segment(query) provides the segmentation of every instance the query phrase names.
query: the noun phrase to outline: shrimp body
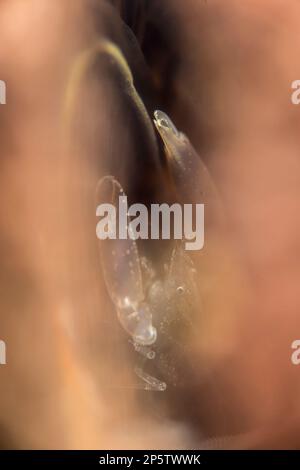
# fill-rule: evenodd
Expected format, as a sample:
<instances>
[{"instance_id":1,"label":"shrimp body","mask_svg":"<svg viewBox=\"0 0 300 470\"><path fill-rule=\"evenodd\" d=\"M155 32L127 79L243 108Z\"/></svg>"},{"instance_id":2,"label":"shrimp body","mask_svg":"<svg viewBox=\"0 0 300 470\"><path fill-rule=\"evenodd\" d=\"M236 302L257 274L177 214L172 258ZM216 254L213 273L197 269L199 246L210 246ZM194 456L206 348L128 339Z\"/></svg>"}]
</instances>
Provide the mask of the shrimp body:
<instances>
[{"instance_id":1,"label":"shrimp body","mask_svg":"<svg viewBox=\"0 0 300 470\"><path fill-rule=\"evenodd\" d=\"M184 133L179 132L167 114L157 109L154 114L154 123L159 134L164 144L165 148L168 165L175 184L176 191L180 200L184 203L197 202L210 205L215 207L220 205L218 192L214 183L206 166Z\"/></svg>"},{"instance_id":2,"label":"shrimp body","mask_svg":"<svg viewBox=\"0 0 300 470\"><path fill-rule=\"evenodd\" d=\"M177 353L180 357L183 349L181 344L182 338L191 326L191 319L196 297L195 288L193 280L194 270L189 258L185 252L183 243L179 242L173 250L169 264L165 268L165 274L159 278L153 268L150 260L140 256L136 242L134 238L128 237L124 239L107 239L99 241L102 269L107 291L115 307L118 319L121 325L130 337L134 348L139 354L143 364L136 369L136 374L143 381L145 390L163 391L168 387L166 383L144 372L144 362L150 360L154 363L158 373L174 385L178 382L176 371L177 356L173 356L173 349L177 349ZM117 198L125 195L123 188L113 176L107 176L99 182L97 190L97 202L104 201L113 203L117 208Z\"/></svg>"}]
</instances>

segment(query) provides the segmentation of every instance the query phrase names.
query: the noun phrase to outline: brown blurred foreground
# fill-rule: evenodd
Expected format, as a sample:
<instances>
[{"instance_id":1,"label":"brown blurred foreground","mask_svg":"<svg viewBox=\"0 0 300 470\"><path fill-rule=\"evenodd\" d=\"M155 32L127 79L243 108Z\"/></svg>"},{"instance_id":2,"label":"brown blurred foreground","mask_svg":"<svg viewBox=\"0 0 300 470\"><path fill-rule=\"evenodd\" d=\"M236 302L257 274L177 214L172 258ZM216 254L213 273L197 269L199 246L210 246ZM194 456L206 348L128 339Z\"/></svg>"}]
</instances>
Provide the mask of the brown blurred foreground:
<instances>
[{"instance_id":1,"label":"brown blurred foreground","mask_svg":"<svg viewBox=\"0 0 300 470\"><path fill-rule=\"evenodd\" d=\"M300 409L298 405L299 369L291 364L291 343L300 336L300 216L300 109L290 103L291 82L300 78L299 37L300 4L291 0L184 0L152 1L150 8L133 8L148 2L110 2L103 0L3 0L0 4L0 79L7 81L7 105L0 107L1 196L0 209L1 294L0 337L7 344L7 365L0 367L0 443L3 448L282 448L299 448ZM138 144L146 138L134 119L134 111L124 94L115 69L108 60L94 66L79 96L71 133L64 118L64 101L75 58L100 37L108 38L120 46L130 65L140 93L150 114L158 106L165 110L189 137L209 168L222 195L229 227L230 249L220 245L211 258L208 270L215 281L205 301L205 313L196 321L185 361L192 372L187 388L162 395L134 389L133 360L105 290L95 242L94 191L98 178L112 171L128 183L129 188L146 198L152 187L161 187L147 146ZM137 36L137 44L122 25L119 11Z\"/></svg>"}]
</instances>

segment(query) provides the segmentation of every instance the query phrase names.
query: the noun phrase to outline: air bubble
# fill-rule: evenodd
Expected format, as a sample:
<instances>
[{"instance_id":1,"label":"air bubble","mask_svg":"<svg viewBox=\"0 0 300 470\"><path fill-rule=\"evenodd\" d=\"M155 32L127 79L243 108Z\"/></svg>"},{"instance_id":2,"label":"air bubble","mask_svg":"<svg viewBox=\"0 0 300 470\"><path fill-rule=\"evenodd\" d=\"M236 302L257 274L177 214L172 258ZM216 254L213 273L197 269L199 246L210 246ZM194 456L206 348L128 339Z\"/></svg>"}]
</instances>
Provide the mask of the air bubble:
<instances>
[{"instance_id":1,"label":"air bubble","mask_svg":"<svg viewBox=\"0 0 300 470\"><path fill-rule=\"evenodd\" d=\"M176 290L176 291L178 295L182 295L183 294L185 290L183 286L179 286Z\"/></svg>"}]
</instances>

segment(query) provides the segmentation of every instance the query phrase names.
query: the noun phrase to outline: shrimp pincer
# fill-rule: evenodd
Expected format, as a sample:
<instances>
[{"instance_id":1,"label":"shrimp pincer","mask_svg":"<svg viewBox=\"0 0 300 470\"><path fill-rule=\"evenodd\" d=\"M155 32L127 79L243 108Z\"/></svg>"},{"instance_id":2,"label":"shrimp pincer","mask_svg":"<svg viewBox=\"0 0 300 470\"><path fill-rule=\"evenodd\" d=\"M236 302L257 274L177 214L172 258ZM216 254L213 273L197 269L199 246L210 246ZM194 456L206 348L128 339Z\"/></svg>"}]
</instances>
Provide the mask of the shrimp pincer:
<instances>
[{"instance_id":1,"label":"shrimp pincer","mask_svg":"<svg viewBox=\"0 0 300 470\"><path fill-rule=\"evenodd\" d=\"M195 290L194 279L195 270L190 259L186 253L182 242L176 243L171 255L170 261L165 265L165 275L158 276L153 267L150 259L140 256L136 240L130 236L130 221L128 219L127 228L129 235L125 238L113 237L100 240L100 252L103 275L108 293L115 307L120 324L130 337L130 341L139 356L141 364L135 368L135 373L143 381L141 387L146 390L163 391L167 389L167 383L147 373L143 368L150 362L152 368L174 385L178 382L176 369L177 355L181 356L183 349L181 342L183 333L191 329L191 320L195 307L197 295ZM117 208L125 193L119 182L113 176L106 176L99 182L97 190L97 202L104 201L111 204ZM100 211L98 206L96 214L100 216L105 215ZM177 351L174 357L172 351ZM105 208L105 204L100 206Z\"/></svg>"},{"instance_id":2,"label":"shrimp pincer","mask_svg":"<svg viewBox=\"0 0 300 470\"><path fill-rule=\"evenodd\" d=\"M135 240L128 237L123 239L109 238L100 241L100 250L102 266L106 285L110 297L116 308L119 320L122 326L137 344L145 346L155 343L157 334L152 322L152 315L151 310L145 301L145 297L139 256ZM117 198L121 199L125 197L124 190L115 178L111 176L106 176L99 182L97 190L97 202L105 200L118 207ZM97 216L105 215L97 209ZM127 228L129 231L129 220ZM104 205L99 206L105 209Z\"/></svg>"}]
</instances>

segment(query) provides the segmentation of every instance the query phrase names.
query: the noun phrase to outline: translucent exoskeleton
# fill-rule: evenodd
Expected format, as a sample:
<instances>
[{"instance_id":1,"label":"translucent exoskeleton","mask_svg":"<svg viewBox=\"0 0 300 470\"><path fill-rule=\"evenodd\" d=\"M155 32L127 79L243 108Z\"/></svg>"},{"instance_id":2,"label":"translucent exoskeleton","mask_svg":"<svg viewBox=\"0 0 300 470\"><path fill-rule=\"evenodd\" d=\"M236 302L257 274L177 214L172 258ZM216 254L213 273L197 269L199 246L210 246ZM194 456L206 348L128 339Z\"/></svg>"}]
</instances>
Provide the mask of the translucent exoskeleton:
<instances>
[{"instance_id":1,"label":"translucent exoskeleton","mask_svg":"<svg viewBox=\"0 0 300 470\"><path fill-rule=\"evenodd\" d=\"M152 260L140 255L137 243L132 237L117 237L100 242L102 267L107 290L115 306L119 321L130 337L134 350L138 353L140 360L135 369L136 374L142 381L141 387L147 390L164 391L169 384L181 386L189 374L186 361L191 334L197 334L193 327L195 315L201 318L202 305L196 280L198 275L191 258L185 250L184 240L175 241L162 270L153 266ZM203 203L212 225L222 223L223 211L218 192L206 166L186 136L177 129L169 117L163 111L154 111L154 124L164 144L168 168L180 203ZM121 184L113 176L107 176L101 180L98 186L98 202L105 200L118 207L118 199L126 196ZM128 217L127 224L127 235L130 235L130 221Z\"/></svg>"},{"instance_id":2,"label":"translucent exoskeleton","mask_svg":"<svg viewBox=\"0 0 300 470\"><path fill-rule=\"evenodd\" d=\"M152 313L148 305L145 301L145 293L143 287L141 267L137 246L135 240L131 239L128 232L125 239L118 239L117 234L115 239L108 238L102 242L101 257L104 277L109 294L117 310L119 320L123 327L132 338L136 344L143 346L151 345L156 342L157 333L152 323ZM122 201L126 196L119 182L111 176L106 176L99 182L97 190L97 200L100 201L105 197L105 188L110 194L110 202L116 209L115 215L117 220L118 213L117 210L120 200ZM129 230L129 220L127 220L127 230Z\"/></svg>"},{"instance_id":3,"label":"translucent exoskeleton","mask_svg":"<svg viewBox=\"0 0 300 470\"><path fill-rule=\"evenodd\" d=\"M182 204L189 203L201 203L205 205L206 219L212 220L214 224L218 223L223 223L224 215L224 211L218 191L207 167L194 148L187 136L178 130L168 115L162 111L156 110L154 113L154 124L164 144L165 151L167 162L175 187L178 198Z\"/></svg>"},{"instance_id":4,"label":"translucent exoskeleton","mask_svg":"<svg viewBox=\"0 0 300 470\"><path fill-rule=\"evenodd\" d=\"M185 252L183 243L176 244L172 251L171 258L165 267L163 275L159 277L152 265L150 260L140 256L136 241L127 234L127 239L121 239L117 236L113 239L107 239L100 242L100 247L102 268L107 290L114 305L121 325L130 337L131 342L140 359L134 373L143 381L141 387L146 390L163 391L167 388L166 380L174 385L178 384L178 378L176 372L176 363L177 359L172 352L178 345L181 349L180 337L185 329L191 327L191 314L197 298L194 280L195 270L191 261ZM121 198L126 196L121 184L113 176L107 176L99 182L97 192L97 202L109 202L117 208ZM165 380L161 380L155 377L157 373L162 375ZM153 375L149 374L146 369L150 366L153 371ZM130 224L128 219L127 231L130 232Z\"/></svg>"}]
</instances>

